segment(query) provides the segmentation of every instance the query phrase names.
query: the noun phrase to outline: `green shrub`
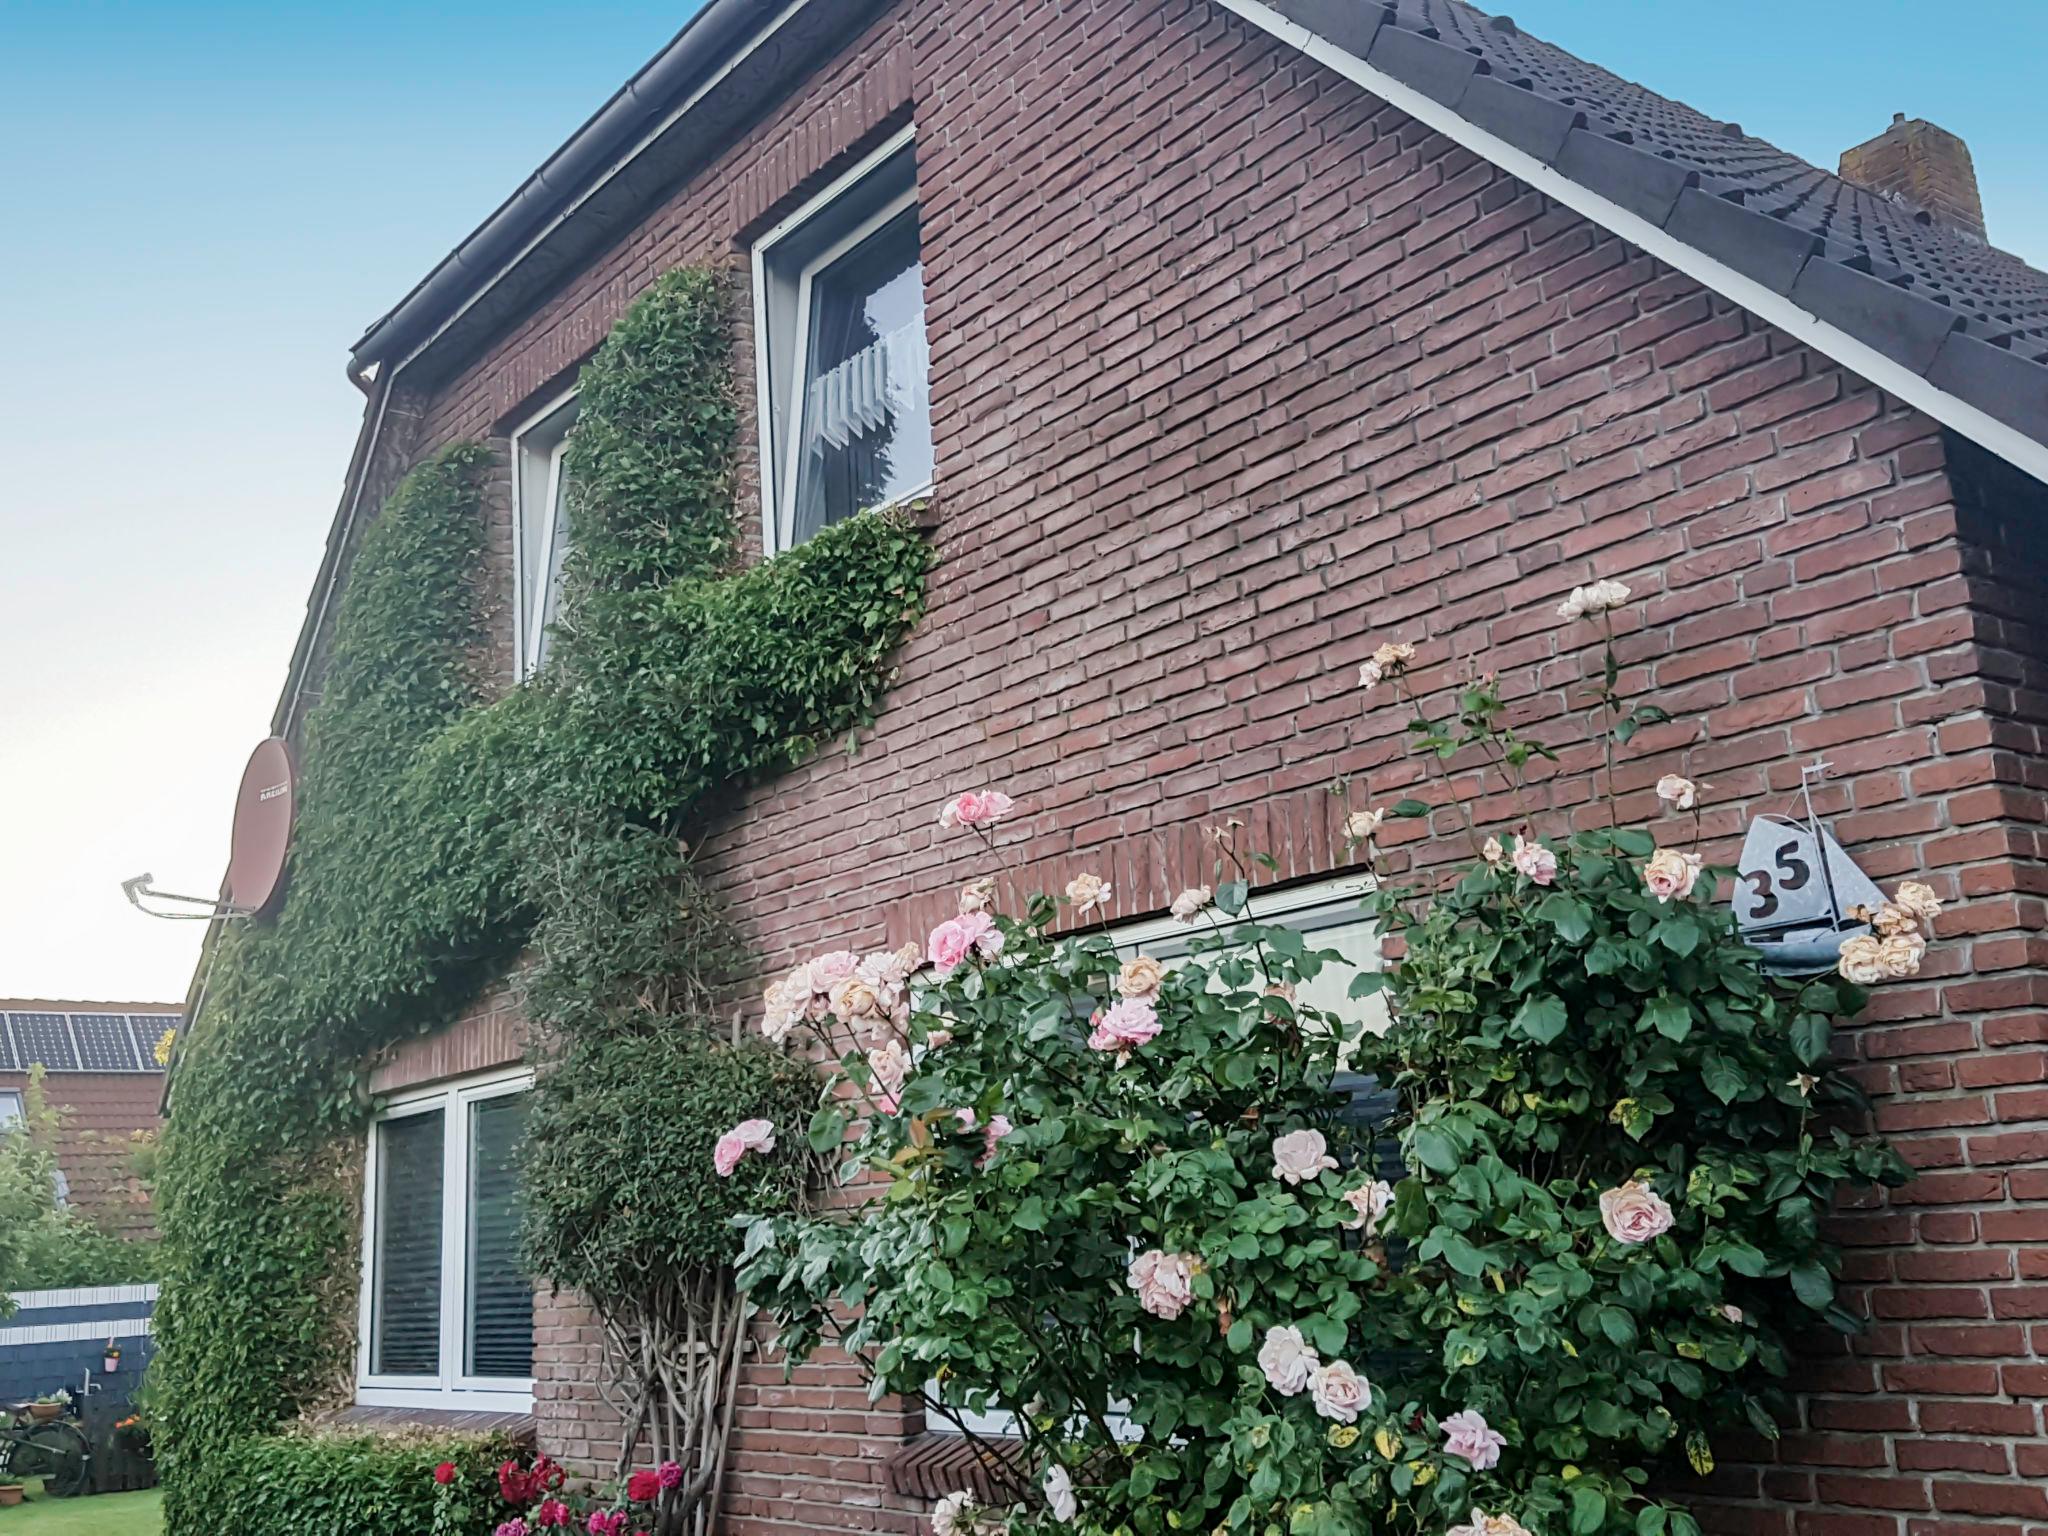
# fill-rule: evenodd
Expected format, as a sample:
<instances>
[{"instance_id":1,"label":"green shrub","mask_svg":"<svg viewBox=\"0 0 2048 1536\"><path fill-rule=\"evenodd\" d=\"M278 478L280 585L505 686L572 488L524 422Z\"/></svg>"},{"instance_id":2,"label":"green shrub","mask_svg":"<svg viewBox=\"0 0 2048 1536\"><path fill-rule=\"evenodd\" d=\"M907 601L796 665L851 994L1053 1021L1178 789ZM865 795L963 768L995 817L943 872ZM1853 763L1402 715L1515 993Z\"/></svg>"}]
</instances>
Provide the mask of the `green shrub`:
<instances>
[{"instance_id":1,"label":"green shrub","mask_svg":"<svg viewBox=\"0 0 2048 1536\"><path fill-rule=\"evenodd\" d=\"M505 1509L496 1482L496 1466L519 1453L515 1443L503 1436L295 1432L242 1438L220 1452L213 1484L219 1501L210 1528L273 1536L426 1536L436 1531L436 1466L453 1462L457 1475L447 1502L461 1523L448 1528L465 1534L486 1532Z\"/></svg>"}]
</instances>

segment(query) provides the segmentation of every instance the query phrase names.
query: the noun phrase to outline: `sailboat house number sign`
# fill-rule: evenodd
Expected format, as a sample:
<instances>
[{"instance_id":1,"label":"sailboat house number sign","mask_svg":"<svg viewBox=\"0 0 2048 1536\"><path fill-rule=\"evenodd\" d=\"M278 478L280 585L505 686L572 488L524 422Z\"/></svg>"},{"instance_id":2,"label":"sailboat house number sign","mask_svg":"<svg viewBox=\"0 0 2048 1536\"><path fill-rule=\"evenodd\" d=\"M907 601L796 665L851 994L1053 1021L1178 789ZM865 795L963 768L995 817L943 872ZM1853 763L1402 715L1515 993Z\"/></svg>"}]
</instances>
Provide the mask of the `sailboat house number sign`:
<instances>
[{"instance_id":1,"label":"sailboat house number sign","mask_svg":"<svg viewBox=\"0 0 2048 1536\"><path fill-rule=\"evenodd\" d=\"M1805 818L1765 815L1751 822L1740 857L1732 904L1742 936L1762 954L1765 969L1781 973L1817 972L1834 968L1844 939L1868 931L1868 924L1851 914L1858 909L1876 909L1885 899L1878 888L1836 841L1813 810L1809 787L1826 765L1816 764L1801 771Z\"/></svg>"}]
</instances>

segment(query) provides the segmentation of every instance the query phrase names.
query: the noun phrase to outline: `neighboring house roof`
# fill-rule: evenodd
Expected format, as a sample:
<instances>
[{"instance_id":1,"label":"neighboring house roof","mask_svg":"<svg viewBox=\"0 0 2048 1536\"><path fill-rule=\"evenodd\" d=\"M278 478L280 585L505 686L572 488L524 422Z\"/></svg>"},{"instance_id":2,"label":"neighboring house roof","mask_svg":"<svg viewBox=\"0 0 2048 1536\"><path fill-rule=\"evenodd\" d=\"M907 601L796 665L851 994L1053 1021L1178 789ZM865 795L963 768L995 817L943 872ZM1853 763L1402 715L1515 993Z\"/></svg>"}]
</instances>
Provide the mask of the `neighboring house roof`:
<instances>
[{"instance_id":1,"label":"neighboring house roof","mask_svg":"<svg viewBox=\"0 0 2048 1536\"><path fill-rule=\"evenodd\" d=\"M109 1231L128 1239L155 1235L149 1199L135 1168L135 1136L159 1126L158 1102L163 1071L153 1053L164 1031L179 1025L182 1015L168 1004L0 999L0 1092L22 1093L31 1067L44 1067L46 1102L61 1115L54 1150L65 1181L64 1199Z\"/></svg>"},{"instance_id":2,"label":"neighboring house roof","mask_svg":"<svg viewBox=\"0 0 2048 1536\"><path fill-rule=\"evenodd\" d=\"M2048 273L1898 202L1848 182L1748 134L1526 34L1507 16L1490 16L1458 0L1216 0L1249 21L1299 45L1371 90L1393 84L1452 114L1477 135L1431 122L1505 168L1543 184L1511 150L1754 286L1702 280L1753 309L1758 289L1868 348L1906 373L2038 445L2048 444ZM2004 435L1930 411L2013 458ZM1633 239L1641 231L1586 207L1591 215ZM2048 457L2036 454L2026 466L2041 474Z\"/></svg>"},{"instance_id":3,"label":"neighboring house roof","mask_svg":"<svg viewBox=\"0 0 2048 1536\"><path fill-rule=\"evenodd\" d=\"M13 1000L0 1000L0 1072L25 1072L38 1064L51 1074L89 1073L160 1074L164 1069L155 1058L155 1049L165 1030L177 1027L182 1016L176 1008L164 1005Z\"/></svg>"}]
</instances>

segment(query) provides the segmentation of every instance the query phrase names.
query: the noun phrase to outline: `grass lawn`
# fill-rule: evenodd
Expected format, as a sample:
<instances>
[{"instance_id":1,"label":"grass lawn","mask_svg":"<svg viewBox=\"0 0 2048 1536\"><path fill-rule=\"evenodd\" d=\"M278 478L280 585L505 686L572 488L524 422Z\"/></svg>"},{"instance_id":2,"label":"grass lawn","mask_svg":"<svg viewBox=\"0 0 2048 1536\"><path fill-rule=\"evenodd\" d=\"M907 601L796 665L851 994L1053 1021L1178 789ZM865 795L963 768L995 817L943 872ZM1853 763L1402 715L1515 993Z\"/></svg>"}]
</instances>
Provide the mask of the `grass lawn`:
<instances>
[{"instance_id":1,"label":"grass lawn","mask_svg":"<svg viewBox=\"0 0 2048 1536\"><path fill-rule=\"evenodd\" d=\"M158 1490L57 1499L43 1495L38 1484L30 1483L28 1498L19 1506L0 1509L0 1536L93 1536L160 1536L162 1529L162 1493Z\"/></svg>"}]
</instances>

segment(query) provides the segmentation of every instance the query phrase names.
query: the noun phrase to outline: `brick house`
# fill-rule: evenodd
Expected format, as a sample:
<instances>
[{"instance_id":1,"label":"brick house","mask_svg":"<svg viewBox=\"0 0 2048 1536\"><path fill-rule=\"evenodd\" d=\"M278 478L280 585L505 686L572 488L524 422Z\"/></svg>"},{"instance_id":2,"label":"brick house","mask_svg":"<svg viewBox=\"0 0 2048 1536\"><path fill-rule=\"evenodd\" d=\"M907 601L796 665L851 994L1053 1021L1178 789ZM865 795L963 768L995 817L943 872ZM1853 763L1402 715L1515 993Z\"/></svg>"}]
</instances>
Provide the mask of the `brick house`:
<instances>
[{"instance_id":1,"label":"brick house","mask_svg":"<svg viewBox=\"0 0 2048 1536\"><path fill-rule=\"evenodd\" d=\"M854 484L931 497L932 604L861 754L831 754L747 796L707 833L703 857L769 977L817 949L902 943L950 911L961 868L931 822L944 791L998 781L1027 801L1024 883L1051 890L1084 868L1110 876L1132 939L1206 869L1201 826L1233 815L1276 858L1289 917L1369 960L1330 781L1351 774L1382 797L1412 780L1394 713L1360 709L1355 666L1379 639L1415 640L1429 685L1476 657L1501 672L1523 730L1560 722L1582 662L1552 614L1571 584L1613 575L1637 590L1625 659L1687 721L1643 733L1632 792L1677 763L1713 786L1708 828L1728 854L1750 814L1785 809L1804 761L1828 759L1821 809L1874 877L1924 873L1955 906L1927 968L1839 1040L1922 1178L1895 1197L1840 1213L1849 1295L1875 1326L1804 1369L1800 1423L1781 1446L1712 1479L1717 1526L1874 1536L1938 1526L1989 1534L2048 1520L2048 853L2040 841L2048 636L2030 608L2048 589L2048 277L1986 245L1966 149L1928 124L1899 124L1844 158L1860 188L1449 0L800 0L716 0L353 349L369 407L276 728L294 734L319 689L326 628L363 524L408 464L463 437L500 451L491 526L506 686L544 660L577 368L651 279L679 263L726 265L744 292L732 362L747 415L742 492L759 554L851 511ZM387 1189L505 1187L503 1131L524 1082L517 1006L500 990L453 1027L382 1060L374 1083L392 1107L371 1138L358 1419L531 1417L543 1449L595 1469L618 1434L598 1399L596 1329L571 1298L492 1286L493 1314L379 1280L377 1253L439 1242L447 1273L509 1274L505 1234L489 1220L414 1222ZM735 1532L908 1528L926 1499L957 1483L958 1447L910 1403L870 1410L851 1367L749 1368L724 1512ZM1586 797L1593 764L1568 754L1548 791L1564 807ZM498 1359L469 1377L432 1362L477 1357L487 1332Z\"/></svg>"},{"instance_id":2,"label":"brick house","mask_svg":"<svg viewBox=\"0 0 2048 1536\"><path fill-rule=\"evenodd\" d=\"M136 1168L136 1137L157 1130L165 1070L153 1054L164 1032L180 1023L181 1014L169 1005L0 999L0 1128L21 1121L32 1067L43 1067L45 1103L61 1116L55 1148L66 1203L113 1235L142 1241L156 1236L148 1192Z\"/></svg>"}]
</instances>

